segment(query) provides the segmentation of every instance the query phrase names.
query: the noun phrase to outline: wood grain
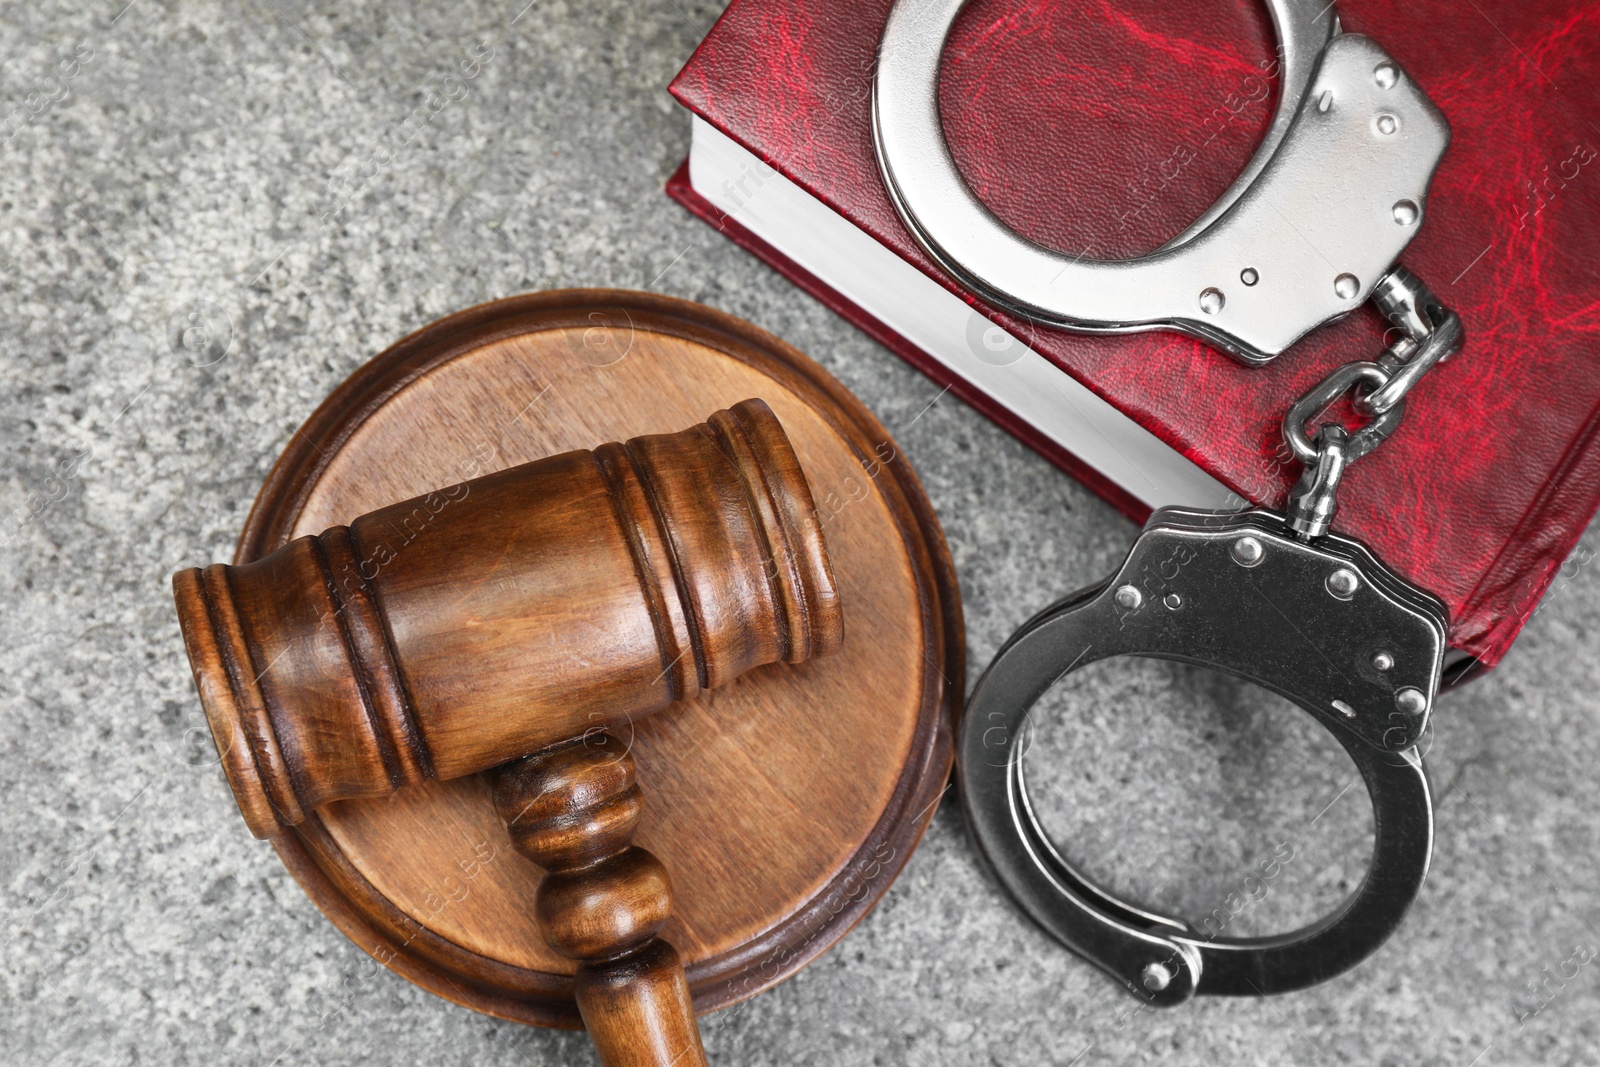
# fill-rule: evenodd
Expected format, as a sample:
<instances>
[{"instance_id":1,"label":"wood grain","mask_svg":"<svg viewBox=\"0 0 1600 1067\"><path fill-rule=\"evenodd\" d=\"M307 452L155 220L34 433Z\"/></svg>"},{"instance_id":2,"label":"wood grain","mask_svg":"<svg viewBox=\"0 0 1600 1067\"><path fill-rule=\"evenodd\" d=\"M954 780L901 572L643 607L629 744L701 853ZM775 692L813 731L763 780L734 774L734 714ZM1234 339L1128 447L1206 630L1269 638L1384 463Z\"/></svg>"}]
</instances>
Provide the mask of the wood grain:
<instances>
[{"instance_id":1,"label":"wood grain","mask_svg":"<svg viewBox=\"0 0 1600 1067\"><path fill-rule=\"evenodd\" d=\"M762 397L781 420L812 486L850 631L842 650L826 660L761 667L653 718L616 729L651 794L635 839L673 872L676 906L662 933L683 956L697 1011L730 1005L792 974L840 938L885 893L931 818L948 777L954 721L964 691L962 627L956 582L937 522L914 473L882 427L847 391L805 356L748 323L671 298L611 291L567 291L514 298L460 313L414 334L360 369L296 432L257 500L235 556L239 563L382 506L471 476L605 441L673 431L748 397ZM319 907L367 951L427 989L493 1015L548 1025L581 1026L573 998L574 963L548 947L527 907L540 875L514 855L481 776L408 785L385 798L339 802L313 813L273 845Z\"/></svg>"},{"instance_id":2,"label":"wood grain","mask_svg":"<svg viewBox=\"0 0 1600 1067\"><path fill-rule=\"evenodd\" d=\"M602 731L504 767L495 774L495 808L509 830L513 848L546 871L536 897L535 914L546 941L558 954L578 962L574 995L603 1067L704 1067L706 1060L681 959L675 948L658 936L673 908L669 873L654 855L631 843L644 805L631 756Z\"/></svg>"},{"instance_id":3,"label":"wood grain","mask_svg":"<svg viewBox=\"0 0 1600 1067\"><path fill-rule=\"evenodd\" d=\"M796 663L837 651L843 638L842 612L815 505L788 437L764 400L748 399L688 429L559 454L430 491L292 542L253 563L179 571L172 580L180 625L228 779L252 832L268 838L332 801L386 796L402 786L474 773L592 731L633 723L765 663Z\"/></svg>"}]
</instances>

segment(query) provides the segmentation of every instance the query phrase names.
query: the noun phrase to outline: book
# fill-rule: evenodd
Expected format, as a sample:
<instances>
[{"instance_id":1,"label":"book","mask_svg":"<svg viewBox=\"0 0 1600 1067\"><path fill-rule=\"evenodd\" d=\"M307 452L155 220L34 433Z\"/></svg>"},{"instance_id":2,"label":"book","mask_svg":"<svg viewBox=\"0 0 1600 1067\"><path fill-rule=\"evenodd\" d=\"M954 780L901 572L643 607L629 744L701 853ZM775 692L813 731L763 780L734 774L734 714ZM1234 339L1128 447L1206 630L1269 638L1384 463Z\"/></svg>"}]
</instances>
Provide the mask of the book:
<instances>
[{"instance_id":1,"label":"book","mask_svg":"<svg viewBox=\"0 0 1600 1067\"><path fill-rule=\"evenodd\" d=\"M1599 267L1591 248L1600 217L1600 125L1600 11L1571 0L1542 0L1467 14L1441 0L1339 0L1342 28L1374 36L1446 114L1455 137L1431 185L1423 229L1401 259L1465 320L1467 344L1413 390L1400 431L1346 473L1335 529L1363 540L1393 568L1447 603L1452 647L1474 667L1498 664L1600 505ZM1300 471L1280 443L1286 408L1336 366L1383 352L1383 323L1368 309L1318 329L1265 368L1244 367L1209 344L1168 331L1097 336L1044 327L975 300L926 256L897 217L878 172L869 118L876 48L891 0L734 0L670 87L693 117L690 156L667 185L674 198L1139 521L1158 505L1280 508ZM1002 221L1029 239L1067 253L1114 259L1154 249L1198 217L1243 168L1270 120L1276 92L1275 40L1265 6L1250 0L1179 6L1148 0L976 0L963 10L948 39L938 93L947 140L968 184Z\"/></svg>"}]
</instances>

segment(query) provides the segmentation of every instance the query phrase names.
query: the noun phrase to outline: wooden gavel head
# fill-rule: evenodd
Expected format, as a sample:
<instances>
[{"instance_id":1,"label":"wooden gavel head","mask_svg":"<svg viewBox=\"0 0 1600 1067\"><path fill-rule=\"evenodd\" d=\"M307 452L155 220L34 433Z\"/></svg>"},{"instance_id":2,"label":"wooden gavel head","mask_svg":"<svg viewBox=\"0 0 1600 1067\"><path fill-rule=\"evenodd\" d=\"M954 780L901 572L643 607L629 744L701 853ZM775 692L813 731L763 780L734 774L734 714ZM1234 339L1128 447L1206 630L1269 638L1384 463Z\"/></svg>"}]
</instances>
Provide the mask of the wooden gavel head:
<instances>
[{"instance_id":1,"label":"wooden gavel head","mask_svg":"<svg viewBox=\"0 0 1600 1067\"><path fill-rule=\"evenodd\" d=\"M263 838L302 821L308 809L337 800L382 796L421 779L461 777L654 712L761 664L801 661L837 650L844 639L840 602L811 495L793 448L765 402L748 399L688 430L558 455L438 490L298 540L251 564L183 570L173 580L181 627L206 714L233 792L252 832Z\"/></svg>"}]
</instances>

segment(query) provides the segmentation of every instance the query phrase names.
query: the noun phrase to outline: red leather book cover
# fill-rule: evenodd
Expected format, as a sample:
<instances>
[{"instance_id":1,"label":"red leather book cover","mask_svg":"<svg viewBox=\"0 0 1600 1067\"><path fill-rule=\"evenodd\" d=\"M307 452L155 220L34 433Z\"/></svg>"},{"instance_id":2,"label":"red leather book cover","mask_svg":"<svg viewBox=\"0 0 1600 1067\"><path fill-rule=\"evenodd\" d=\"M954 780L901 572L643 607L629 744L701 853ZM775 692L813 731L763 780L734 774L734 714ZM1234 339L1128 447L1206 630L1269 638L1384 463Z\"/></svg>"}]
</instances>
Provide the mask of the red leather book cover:
<instances>
[{"instance_id":1,"label":"red leather book cover","mask_svg":"<svg viewBox=\"0 0 1600 1067\"><path fill-rule=\"evenodd\" d=\"M1338 0L1342 28L1374 37L1425 90L1450 121L1454 137L1430 189L1426 225L1402 257L1466 323L1467 344L1412 392L1401 430L1346 475L1336 528L1367 541L1385 561L1447 602L1453 644L1491 666L1501 658L1600 504L1600 456L1593 440L1600 415L1600 261L1593 252L1600 216L1600 62L1600 7L1572 0L1461 6L1441 0ZM1150 250L1179 232L1217 198L1246 164L1275 107L1275 40L1265 5L1253 0L1174 5L1151 0L972 0L951 30L939 90L946 135L966 181L1003 222L1036 242L1066 252L1110 259ZM954 293L961 290L925 256L898 219L879 178L869 120L876 47L891 0L735 0L670 87L677 100ZM1382 352L1382 323L1367 310L1315 331L1266 368L1245 368L1208 344L1168 332L1092 336L1039 328L970 302L1247 500L1279 508L1298 471L1276 459L1285 408L1337 365ZM728 220L724 228L842 312L853 306ZM852 317L897 352L944 382L950 375L856 313ZM1040 449L1129 511L1128 496L1056 450ZM680 174L673 194L696 206ZM1015 432L1018 422L978 402Z\"/></svg>"}]
</instances>

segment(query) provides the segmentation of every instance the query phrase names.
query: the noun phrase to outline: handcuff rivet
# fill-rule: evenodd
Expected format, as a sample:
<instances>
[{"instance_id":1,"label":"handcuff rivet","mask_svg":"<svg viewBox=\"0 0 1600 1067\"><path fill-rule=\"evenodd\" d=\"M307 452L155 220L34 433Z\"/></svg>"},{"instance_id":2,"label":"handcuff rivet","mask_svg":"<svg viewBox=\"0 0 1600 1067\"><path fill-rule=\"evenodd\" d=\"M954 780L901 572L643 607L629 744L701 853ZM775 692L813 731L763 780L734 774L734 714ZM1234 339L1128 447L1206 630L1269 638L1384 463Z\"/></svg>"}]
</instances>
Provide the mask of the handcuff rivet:
<instances>
[{"instance_id":1,"label":"handcuff rivet","mask_svg":"<svg viewBox=\"0 0 1600 1067\"><path fill-rule=\"evenodd\" d=\"M1359 586L1359 579L1355 572L1347 568L1339 568L1329 575L1325 584L1329 593L1340 600L1350 600Z\"/></svg>"},{"instance_id":2,"label":"handcuff rivet","mask_svg":"<svg viewBox=\"0 0 1600 1067\"><path fill-rule=\"evenodd\" d=\"M878 52L873 122L875 152L895 209L922 248L980 297L1054 325L1117 333L1169 327L1225 348L1244 364L1263 365L1315 326L1352 311L1374 290L1380 311L1405 327L1410 348L1342 366L1294 404L1283 419L1283 437L1307 474L1283 515L1174 508L1155 513L1118 572L1046 609L1013 635L978 682L968 705L960 754L968 822L994 873L1046 930L1154 1008L1196 995L1289 992L1325 980L1365 959L1394 929L1422 885L1433 838L1433 800L1417 738L1428 718L1447 637L1444 604L1384 566L1365 545L1330 532L1335 492L1344 469L1382 444L1404 416L1403 395L1430 366L1461 347L1461 323L1397 259L1423 222L1422 204L1450 134L1445 118L1381 47L1362 35L1341 32L1332 4L1267 0L1278 36L1283 88L1269 131L1246 171L1204 216L1161 253L1119 264L1038 250L981 208L946 146L936 98L941 52L965 0L894 0ZM1037 698L1089 656L1066 656L1098 644L1100 654L1149 655L1189 662L1258 682L1311 713L1343 743L1372 794L1375 817L1371 876L1339 913L1288 937L1218 944L1183 923L1121 905L1058 855L1029 809L1018 752L1000 753L994 738L1020 740ZM1313 437L1306 427L1346 397L1368 423L1352 433L1330 422ZM1262 596L1301 616L1290 626L1256 604ZM1315 597L1317 574L1339 608ZM1308 232L1328 238L1311 249L1295 238Z\"/></svg>"},{"instance_id":3,"label":"handcuff rivet","mask_svg":"<svg viewBox=\"0 0 1600 1067\"><path fill-rule=\"evenodd\" d=\"M1419 715L1427 709L1428 703L1427 697L1417 688L1407 687L1397 691L1395 695L1395 702L1398 709L1402 712L1409 715Z\"/></svg>"},{"instance_id":4,"label":"handcuff rivet","mask_svg":"<svg viewBox=\"0 0 1600 1067\"><path fill-rule=\"evenodd\" d=\"M1235 562L1244 567L1253 567L1259 564L1264 556L1264 549L1260 541L1254 537L1244 536L1234 542L1230 548L1230 555Z\"/></svg>"},{"instance_id":5,"label":"handcuff rivet","mask_svg":"<svg viewBox=\"0 0 1600 1067\"><path fill-rule=\"evenodd\" d=\"M1146 965L1141 974L1142 983L1146 990L1152 992L1161 992L1169 986L1174 976L1170 968L1161 963L1153 962Z\"/></svg>"}]
</instances>

